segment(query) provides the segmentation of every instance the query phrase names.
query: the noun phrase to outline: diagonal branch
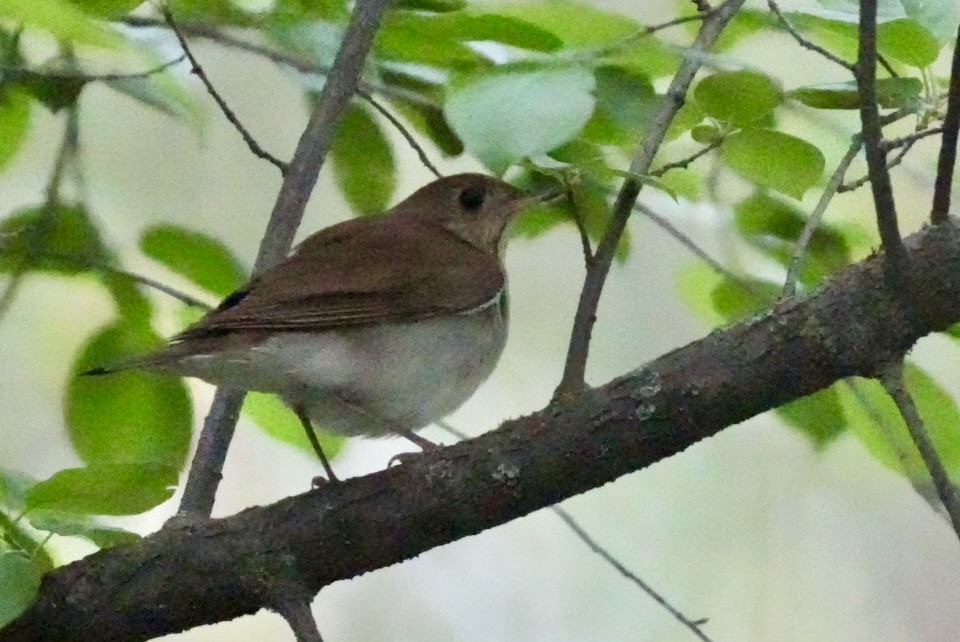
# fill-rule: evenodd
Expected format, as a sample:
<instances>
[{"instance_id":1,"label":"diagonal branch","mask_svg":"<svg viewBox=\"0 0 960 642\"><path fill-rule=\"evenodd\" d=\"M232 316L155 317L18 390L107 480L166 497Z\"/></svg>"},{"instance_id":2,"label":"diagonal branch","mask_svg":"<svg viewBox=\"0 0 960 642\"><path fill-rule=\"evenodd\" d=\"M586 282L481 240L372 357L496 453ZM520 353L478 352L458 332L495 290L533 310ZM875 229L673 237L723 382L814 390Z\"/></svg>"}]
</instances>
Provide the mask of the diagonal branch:
<instances>
[{"instance_id":1,"label":"diagonal branch","mask_svg":"<svg viewBox=\"0 0 960 642\"><path fill-rule=\"evenodd\" d=\"M575 317L562 378L555 395L558 400L572 395L584 388L586 364L593 327L602 290L618 245L641 188L641 182L632 176L626 180L617 197L610 222L597 248L583 286ZM669 88L653 114L647 135L629 167L629 174L641 176L648 172L670 124L684 102L687 91L704 59L699 54L711 47L745 0L728 0L706 17L690 50L674 76Z\"/></svg>"},{"instance_id":2,"label":"diagonal branch","mask_svg":"<svg viewBox=\"0 0 960 642\"><path fill-rule=\"evenodd\" d=\"M952 62L946 114L944 119L941 146L939 154L931 216L931 222L937 224L945 222L948 218L957 148L958 132L960 128L960 26L958 32L955 42Z\"/></svg>"},{"instance_id":3,"label":"diagonal branch","mask_svg":"<svg viewBox=\"0 0 960 642\"><path fill-rule=\"evenodd\" d=\"M583 391L562 407L554 405L476 438L413 458L399 466L250 509L228 518L169 526L135 544L104 550L46 575L35 603L0 632L0 642L23 642L46 638L60 642L142 640L248 614L273 604L273 595L262 579L284 571L311 593L331 583L408 559L432 548L499 525L667 458L731 425L853 375L874 376L926 334L946 329L960 318L960 226L952 223L931 227L907 239L911 262L938 287L920 290L915 301L922 323L906 323L885 278L885 261L875 256L840 273L810 298L785 301L766 314L715 332L602 386Z\"/></svg>"},{"instance_id":4,"label":"diagonal branch","mask_svg":"<svg viewBox=\"0 0 960 642\"><path fill-rule=\"evenodd\" d=\"M288 252L323 163L331 145L337 123L357 87L365 58L389 0L362 0L356 3L333 66L287 170L262 241L254 269L255 274L282 259ZM227 449L232 438L243 397L241 392L221 389L216 393L211 411L205 420L180 505L180 514L210 516Z\"/></svg>"}]
</instances>

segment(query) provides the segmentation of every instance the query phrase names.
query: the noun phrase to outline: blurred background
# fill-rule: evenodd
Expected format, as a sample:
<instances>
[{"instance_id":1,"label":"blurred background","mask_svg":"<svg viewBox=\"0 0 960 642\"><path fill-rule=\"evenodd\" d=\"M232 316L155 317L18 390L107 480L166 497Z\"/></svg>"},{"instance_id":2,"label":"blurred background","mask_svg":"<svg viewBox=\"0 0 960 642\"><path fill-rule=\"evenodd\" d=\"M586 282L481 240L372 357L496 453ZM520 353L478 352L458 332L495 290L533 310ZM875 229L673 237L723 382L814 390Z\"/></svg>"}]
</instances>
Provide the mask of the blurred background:
<instances>
[{"instance_id":1,"label":"blurred background","mask_svg":"<svg viewBox=\"0 0 960 642\"><path fill-rule=\"evenodd\" d=\"M956 639L960 624L960 547L948 524L901 477L883 467L847 434L821 452L769 414L730 428L679 455L562 504L593 537L691 619L707 619L704 630L714 642L757 641L931 642ZM330 586L312 604L325 641L354 642L386 639L433 641L694 640L690 632L587 548L550 510L543 510L504 526L434 550L411 561ZM89 88L80 114L89 204L129 269L195 293L190 285L140 254L136 243L143 228L158 222L174 222L218 237L250 266L279 185L277 170L252 156L195 80L185 80L206 111L201 131L103 89ZM30 276L0 326L0 464L40 479L79 462L64 431L61 392L77 348L95 329L113 317L112 305L100 288L81 279ZM493 376L449 423L473 435L546 405L559 379L583 272L580 242L572 226L561 226L536 239L514 238L508 249L512 322L508 347ZM706 334L710 326L693 314L678 294L678 273L695 259L649 220L632 220L633 252L612 271L598 312L588 378L597 385ZM279 157L289 158L307 116L300 85L291 75L256 57L196 41L193 48L211 79L261 144ZM222 516L306 490L319 467L311 456L272 439L244 418L231 448L214 514ZM36 109L29 143L0 177L4 211L40 200L62 131L62 120ZM728 266L751 262L729 234L729 213L645 189L641 198ZM791 83L823 82L828 64L776 38L750 38L724 55L759 69L792 70ZM928 210L937 146L921 142L908 158L895 186L906 232L917 230ZM164 638L184 642L294 639L281 617L265 613ZM381 469L395 453L411 449L405 441L353 439L333 463L343 477ZM300 238L349 215L325 168L309 207ZM960 392L954 345L930 337L913 354L953 393ZM650 24L675 16L673 1L637 2L596 2ZM431 178L397 135L394 147L401 159L401 180L394 203ZM847 145L829 119L816 123L796 114L797 127L835 150L828 173ZM174 512L180 495L145 515L115 522L144 534L154 531ZM869 192L861 189L830 211L863 223L871 232ZM190 382L198 422L208 409L212 387ZM77 541L57 537L61 560L74 559L94 550ZM467 159L437 162L444 174L482 169ZM160 334L177 331L176 305L167 301L170 313ZM432 427L423 436L447 444L453 438ZM684 43L684 30L670 36Z\"/></svg>"}]
</instances>

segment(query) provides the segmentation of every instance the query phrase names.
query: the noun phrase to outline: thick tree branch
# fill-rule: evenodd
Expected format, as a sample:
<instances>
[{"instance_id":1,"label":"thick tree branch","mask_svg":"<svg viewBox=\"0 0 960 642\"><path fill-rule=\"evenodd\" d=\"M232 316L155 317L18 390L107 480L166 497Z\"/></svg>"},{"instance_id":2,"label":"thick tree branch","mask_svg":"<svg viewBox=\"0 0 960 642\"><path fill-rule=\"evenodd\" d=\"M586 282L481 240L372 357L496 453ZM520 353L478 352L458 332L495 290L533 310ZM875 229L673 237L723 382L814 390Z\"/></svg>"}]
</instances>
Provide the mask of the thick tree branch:
<instances>
[{"instance_id":1,"label":"thick tree branch","mask_svg":"<svg viewBox=\"0 0 960 642\"><path fill-rule=\"evenodd\" d=\"M717 331L598 388L584 390L563 406L553 405L482 436L411 459L403 465L251 509L225 519L170 526L136 544L102 551L46 575L35 604L0 632L0 642L98 640L141 640L239 616L272 604L273 594L265 579L282 574L313 592L331 583L408 559L432 548L506 522L667 458L731 425L853 375L877 376L925 334L945 329L960 318L960 227L952 220L908 238L906 246L918 272L928 277L911 302L914 314L908 323L886 277L883 254L843 271L811 296L782 302L766 314Z\"/></svg>"}]
</instances>

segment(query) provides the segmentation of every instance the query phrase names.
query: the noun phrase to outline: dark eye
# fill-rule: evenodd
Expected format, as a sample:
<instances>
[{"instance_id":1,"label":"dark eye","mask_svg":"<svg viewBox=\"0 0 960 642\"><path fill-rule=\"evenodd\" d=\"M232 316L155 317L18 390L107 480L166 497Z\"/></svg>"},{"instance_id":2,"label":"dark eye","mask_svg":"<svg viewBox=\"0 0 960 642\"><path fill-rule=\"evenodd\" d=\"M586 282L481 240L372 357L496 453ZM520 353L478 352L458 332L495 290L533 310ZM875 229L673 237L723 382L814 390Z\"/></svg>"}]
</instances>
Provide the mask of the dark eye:
<instances>
[{"instance_id":1,"label":"dark eye","mask_svg":"<svg viewBox=\"0 0 960 642\"><path fill-rule=\"evenodd\" d=\"M462 190L459 196L459 201L462 206L469 210L476 210L483 204L485 197L485 193L481 188L473 187L467 187Z\"/></svg>"}]
</instances>

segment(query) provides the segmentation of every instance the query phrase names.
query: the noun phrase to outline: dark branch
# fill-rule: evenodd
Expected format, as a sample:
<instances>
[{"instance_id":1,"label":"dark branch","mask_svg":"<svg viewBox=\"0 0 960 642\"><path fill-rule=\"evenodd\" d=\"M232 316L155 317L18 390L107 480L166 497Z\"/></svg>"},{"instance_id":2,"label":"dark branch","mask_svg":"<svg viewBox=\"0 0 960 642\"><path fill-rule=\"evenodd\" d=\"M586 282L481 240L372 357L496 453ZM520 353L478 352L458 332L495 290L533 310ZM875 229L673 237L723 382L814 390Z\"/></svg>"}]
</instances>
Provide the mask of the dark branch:
<instances>
[{"instance_id":1,"label":"dark branch","mask_svg":"<svg viewBox=\"0 0 960 642\"><path fill-rule=\"evenodd\" d=\"M949 213L958 135L960 128L960 26L958 32L954 47L946 113L943 124L943 133L938 161L931 215L931 222L937 225L946 221Z\"/></svg>"},{"instance_id":2,"label":"dark branch","mask_svg":"<svg viewBox=\"0 0 960 642\"><path fill-rule=\"evenodd\" d=\"M895 360L884 369L879 380L896 405L905 423L913 441L931 477L938 495L951 521L955 533L960 539L960 496L931 440L911 394L907 388L903 373L903 360Z\"/></svg>"},{"instance_id":3,"label":"dark branch","mask_svg":"<svg viewBox=\"0 0 960 642\"><path fill-rule=\"evenodd\" d=\"M416 556L432 548L499 525L667 458L720 430L851 376L877 376L889 362L901 358L921 336L945 329L960 319L960 226L950 223L931 227L907 239L911 262L937 286L920 290L915 301L918 322L907 322L885 276L884 261L878 256L844 270L808 299L785 301L764 315L715 332L602 386L579 393L563 406L553 405L479 437L425 454L399 466L208 522L170 526L136 544L104 550L46 575L35 604L0 632L0 642L100 640L108 642L142 640L248 614L273 604L271 591L261 579L293 570L308 591Z\"/></svg>"},{"instance_id":4,"label":"dark branch","mask_svg":"<svg viewBox=\"0 0 960 642\"><path fill-rule=\"evenodd\" d=\"M884 151L881 146L882 132L875 86L877 58L877 0L862 0L859 28L858 62L856 68L856 76L859 94L863 141L881 241L885 252L890 261L890 273L893 278L900 278L906 274L906 255L900 235L893 193Z\"/></svg>"},{"instance_id":5,"label":"dark branch","mask_svg":"<svg viewBox=\"0 0 960 642\"><path fill-rule=\"evenodd\" d=\"M261 243L253 273L258 273L283 258L288 252L323 163L332 143L336 125L357 87L365 58L389 0L365 0L356 4L341 45L308 124L299 141L292 160L284 176L283 182ZM180 512L186 514L210 516L227 449L232 438L243 397L240 391L217 390L212 408L205 421L181 501Z\"/></svg>"},{"instance_id":6,"label":"dark branch","mask_svg":"<svg viewBox=\"0 0 960 642\"><path fill-rule=\"evenodd\" d=\"M556 393L556 398L563 398L582 390L585 385L585 371L592 331L596 318L596 311L604 284L622 235L641 188L641 183L634 177L626 180L617 197L610 222L594 254L591 268L587 273L576 312L562 379ZM652 117L648 132L629 169L630 175L641 176L647 173L660 146L667 129L685 100L686 93L704 58L696 53L709 49L745 0L728 0L705 19L691 48L691 55L686 56Z\"/></svg>"},{"instance_id":7,"label":"dark branch","mask_svg":"<svg viewBox=\"0 0 960 642\"><path fill-rule=\"evenodd\" d=\"M257 157L268 161L280 170L281 174L286 172L287 165L261 147L242 123L210 81L199 62L195 57L189 47L185 38L168 7L164 6L162 10L164 18L174 33L184 53L191 63L191 72L199 78L207 91L217 104L224 116L239 133L251 152Z\"/></svg>"}]
</instances>

